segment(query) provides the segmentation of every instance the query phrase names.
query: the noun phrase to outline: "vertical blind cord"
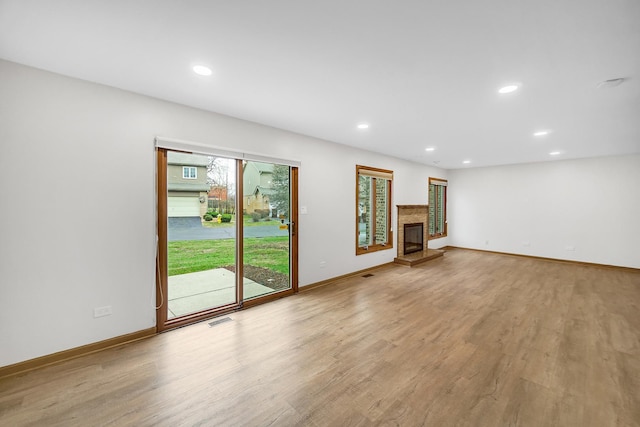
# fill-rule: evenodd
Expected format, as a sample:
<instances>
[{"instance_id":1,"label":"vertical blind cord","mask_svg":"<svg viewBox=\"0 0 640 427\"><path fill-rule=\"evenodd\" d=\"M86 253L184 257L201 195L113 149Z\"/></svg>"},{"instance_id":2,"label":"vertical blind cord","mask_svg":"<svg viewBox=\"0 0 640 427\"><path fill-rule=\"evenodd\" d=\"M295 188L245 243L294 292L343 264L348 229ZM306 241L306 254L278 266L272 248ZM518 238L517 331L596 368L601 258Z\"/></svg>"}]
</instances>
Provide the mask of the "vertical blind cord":
<instances>
[{"instance_id":1,"label":"vertical blind cord","mask_svg":"<svg viewBox=\"0 0 640 427\"><path fill-rule=\"evenodd\" d=\"M161 281L159 280L160 276L160 272L158 244L156 242L156 268L157 280L156 280L158 291L159 289L160 297L160 305L156 306L156 310L160 309L163 306L164 302L164 298Z\"/></svg>"}]
</instances>

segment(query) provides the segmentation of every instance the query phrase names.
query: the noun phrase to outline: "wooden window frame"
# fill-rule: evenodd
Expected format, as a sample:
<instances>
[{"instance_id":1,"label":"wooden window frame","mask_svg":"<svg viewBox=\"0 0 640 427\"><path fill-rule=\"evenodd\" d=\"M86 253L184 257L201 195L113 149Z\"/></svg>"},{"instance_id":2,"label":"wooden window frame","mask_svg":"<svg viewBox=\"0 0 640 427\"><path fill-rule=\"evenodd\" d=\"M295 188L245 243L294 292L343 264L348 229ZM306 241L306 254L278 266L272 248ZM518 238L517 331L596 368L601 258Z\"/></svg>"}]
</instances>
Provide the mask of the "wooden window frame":
<instances>
[{"instance_id":1,"label":"wooden window frame","mask_svg":"<svg viewBox=\"0 0 640 427\"><path fill-rule=\"evenodd\" d=\"M355 207L355 241L356 255L360 255L385 250L392 249L394 240L391 217L392 215L392 193L393 171L389 170L366 166L356 165ZM385 176L387 188L387 207L386 212L387 241L380 243L376 242L365 247L359 246L359 223L360 219L359 206L359 198L360 194L359 187L361 174L372 177L373 181L372 191L375 195L377 180L376 176L380 177ZM373 196L372 205L370 208L371 216L371 233L374 237L376 233L376 220L375 215L376 211L375 198Z\"/></svg>"},{"instance_id":2,"label":"wooden window frame","mask_svg":"<svg viewBox=\"0 0 640 427\"><path fill-rule=\"evenodd\" d=\"M442 187L444 192L443 203L443 217L444 222L443 227L443 232L431 234L430 230L431 215L429 217L429 222L427 225L428 229L428 239L432 240L440 238L447 237L448 233L447 207L448 189L448 180L445 179L429 177L428 182L429 183L428 190L428 200L430 204L431 198L431 193L430 195L432 185ZM437 206L434 206L432 211L437 212ZM434 230L438 230L437 224L434 224ZM434 200L437 200L437 196L434 196ZM429 212L431 212L431 205L429 208ZM434 221L436 220L436 216L434 214Z\"/></svg>"}]
</instances>

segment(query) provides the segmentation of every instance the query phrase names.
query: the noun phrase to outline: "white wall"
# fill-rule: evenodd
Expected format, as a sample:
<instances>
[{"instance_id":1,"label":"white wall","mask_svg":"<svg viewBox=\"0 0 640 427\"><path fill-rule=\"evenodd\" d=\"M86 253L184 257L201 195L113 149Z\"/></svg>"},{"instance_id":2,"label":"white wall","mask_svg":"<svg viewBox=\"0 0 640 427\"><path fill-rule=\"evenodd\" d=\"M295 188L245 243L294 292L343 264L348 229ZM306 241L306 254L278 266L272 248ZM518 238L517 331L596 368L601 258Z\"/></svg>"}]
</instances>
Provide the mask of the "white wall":
<instances>
[{"instance_id":1,"label":"white wall","mask_svg":"<svg viewBox=\"0 0 640 427\"><path fill-rule=\"evenodd\" d=\"M0 187L1 191L0 252L0 367L155 326L154 260L155 256L155 154L152 143L157 135L262 153L276 157L300 159L299 203L310 213L300 216L300 286L392 261L396 254L396 249L355 257L355 164L360 164L394 170L394 204L426 204L428 176L447 178L446 171L343 146L50 73L0 60ZM114 315L93 319L93 308L111 304ZM447 245L447 238L429 243L432 248Z\"/></svg>"},{"instance_id":2,"label":"white wall","mask_svg":"<svg viewBox=\"0 0 640 427\"><path fill-rule=\"evenodd\" d=\"M630 156L548 162L543 163L449 171L450 244L455 246L627 267L640 268L640 154Z\"/></svg>"}]
</instances>

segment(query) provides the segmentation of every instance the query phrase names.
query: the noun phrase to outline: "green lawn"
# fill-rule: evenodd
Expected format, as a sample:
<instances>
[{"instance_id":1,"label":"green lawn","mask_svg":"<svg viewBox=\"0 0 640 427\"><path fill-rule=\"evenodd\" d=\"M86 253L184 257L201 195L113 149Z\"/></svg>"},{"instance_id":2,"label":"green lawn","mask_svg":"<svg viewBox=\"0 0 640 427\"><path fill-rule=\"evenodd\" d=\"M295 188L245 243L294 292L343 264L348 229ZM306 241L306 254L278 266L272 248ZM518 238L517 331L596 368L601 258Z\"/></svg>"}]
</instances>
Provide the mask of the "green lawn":
<instances>
[{"instance_id":1,"label":"green lawn","mask_svg":"<svg viewBox=\"0 0 640 427\"><path fill-rule=\"evenodd\" d=\"M178 241L168 242L168 275L170 276L218 268L235 264L235 239L222 239L220 240L208 240ZM245 264L267 268L283 274L289 274L289 236L275 237L251 238L244 239L244 250Z\"/></svg>"}]
</instances>

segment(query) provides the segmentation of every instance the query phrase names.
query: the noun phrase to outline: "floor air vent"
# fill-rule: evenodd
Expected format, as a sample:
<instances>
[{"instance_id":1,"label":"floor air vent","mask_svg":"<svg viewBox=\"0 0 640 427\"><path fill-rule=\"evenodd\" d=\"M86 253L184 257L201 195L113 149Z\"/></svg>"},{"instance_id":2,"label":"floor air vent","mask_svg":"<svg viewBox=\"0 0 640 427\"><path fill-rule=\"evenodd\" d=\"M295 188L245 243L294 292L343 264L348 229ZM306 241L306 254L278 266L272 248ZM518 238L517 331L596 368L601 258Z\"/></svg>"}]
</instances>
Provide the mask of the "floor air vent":
<instances>
[{"instance_id":1,"label":"floor air vent","mask_svg":"<svg viewBox=\"0 0 640 427\"><path fill-rule=\"evenodd\" d=\"M232 319L228 317L224 317L208 323L210 327L216 326L216 325L227 322L232 321Z\"/></svg>"},{"instance_id":2,"label":"floor air vent","mask_svg":"<svg viewBox=\"0 0 640 427\"><path fill-rule=\"evenodd\" d=\"M369 273L364 275L361 277L366 278L371 277L375 275L373 274Z\"/></svg>"}]
</instances>

